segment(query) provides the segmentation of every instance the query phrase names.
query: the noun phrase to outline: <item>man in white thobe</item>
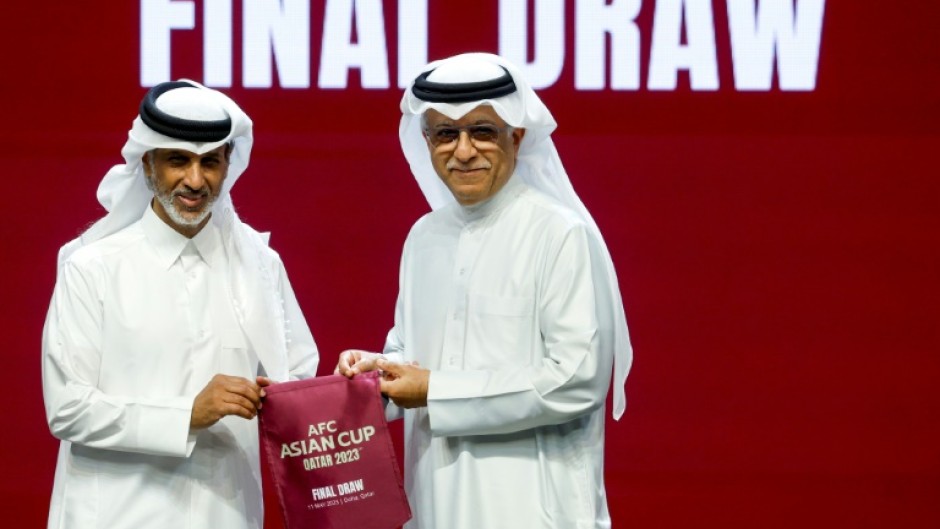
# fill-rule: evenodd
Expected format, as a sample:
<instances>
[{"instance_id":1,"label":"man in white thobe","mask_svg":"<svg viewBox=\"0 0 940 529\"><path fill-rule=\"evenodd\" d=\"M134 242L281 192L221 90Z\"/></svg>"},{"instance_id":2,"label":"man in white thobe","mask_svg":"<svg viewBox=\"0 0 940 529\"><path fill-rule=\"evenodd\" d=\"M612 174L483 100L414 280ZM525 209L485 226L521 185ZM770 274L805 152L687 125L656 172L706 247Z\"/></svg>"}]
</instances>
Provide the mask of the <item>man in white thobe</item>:
<instances>
[{"instance_id":1,"label":"man in white thobe","mask_svg":"<svg viewBox=\"0 0 940 529\"><path fill-rule=\"evenodd\" d=\"M252 122L230 98L188 80L157 85L146 94L122 152L126 163L113 167L102 181L97 196L109 213L60 251L57 281L43 333L43 393L50 430L61 440L48 526L57 529L242 529L263 527L263 514L256 417L266 384L314 375L318 361L317 348L292 291L279 256L267 246L266 238L239 220L233 208L229 190L248 165L252 141Z\"/></svg>"},{"instance_id":2,"label":"man in white thobe","mask_svg":"<svg viewBox=\"0 0 940 529\"><path fill-rule=\"evenodd\" d=\"M512 64L489 54L466 54L430 64L403 95L400 134L403 151L433 211L417 221L404 244L395 319L382 356L353 349L342 353L336 370L348 376L375 369L383 370L382 390L391 400L387 413L393 418L405 408L406 489L415 515L408 529L578 528L589 529L610 527L603 476L605 399L614 372L614 416L619 419L625 408L624 384L632 357L622 303L609 253L596 225L573 190L549 135L556 126L550 113Z\"/></svg>"}]
</instances>

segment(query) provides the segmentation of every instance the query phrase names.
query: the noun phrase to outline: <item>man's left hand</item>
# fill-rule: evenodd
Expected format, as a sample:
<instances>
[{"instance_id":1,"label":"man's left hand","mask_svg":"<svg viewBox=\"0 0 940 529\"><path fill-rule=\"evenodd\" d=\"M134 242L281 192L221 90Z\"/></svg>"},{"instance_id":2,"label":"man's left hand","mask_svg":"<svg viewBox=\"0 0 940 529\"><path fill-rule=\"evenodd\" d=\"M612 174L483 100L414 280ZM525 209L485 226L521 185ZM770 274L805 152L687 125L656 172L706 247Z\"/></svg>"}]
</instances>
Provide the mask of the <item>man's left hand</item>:
<instances>
[{"instance_id":1,"label":"man's left hand","mask_svg":"<svg viewBox=\"0 0 940 529\"><path fill-rule=\"evenodd\" d=\"M380 379L380 391L386 395L398 406L404 408L414 408L427 406L427 397L430 371L413 365L392 363L380 358L376 363L377 367L383 371L383 375Z\"/></svg>"}]
</instances>

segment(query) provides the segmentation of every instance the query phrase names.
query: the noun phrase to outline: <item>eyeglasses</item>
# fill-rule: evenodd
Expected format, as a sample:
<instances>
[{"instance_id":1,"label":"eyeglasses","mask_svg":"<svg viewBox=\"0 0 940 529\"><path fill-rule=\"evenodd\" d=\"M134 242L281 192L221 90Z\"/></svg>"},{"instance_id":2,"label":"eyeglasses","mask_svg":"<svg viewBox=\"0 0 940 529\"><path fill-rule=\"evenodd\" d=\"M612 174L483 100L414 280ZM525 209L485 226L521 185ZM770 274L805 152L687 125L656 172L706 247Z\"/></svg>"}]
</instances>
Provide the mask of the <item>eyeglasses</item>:
<instances>
[{"instance_id":1,"label":"eyeglasses","mask_svg":"<svg viewBox=\"0 0 940 529\"><path fill-rule=\"evenodd\" d=\"M491 144L496 143L502 133L512 127L506 127L499 128L493 125L482 125L471 125L460 127L446 126L433 129L425 129L424 133L434 147L457 145L461 132L466 131L471 141L477 146L481 144Z\"/></svg>"}]
</instances>

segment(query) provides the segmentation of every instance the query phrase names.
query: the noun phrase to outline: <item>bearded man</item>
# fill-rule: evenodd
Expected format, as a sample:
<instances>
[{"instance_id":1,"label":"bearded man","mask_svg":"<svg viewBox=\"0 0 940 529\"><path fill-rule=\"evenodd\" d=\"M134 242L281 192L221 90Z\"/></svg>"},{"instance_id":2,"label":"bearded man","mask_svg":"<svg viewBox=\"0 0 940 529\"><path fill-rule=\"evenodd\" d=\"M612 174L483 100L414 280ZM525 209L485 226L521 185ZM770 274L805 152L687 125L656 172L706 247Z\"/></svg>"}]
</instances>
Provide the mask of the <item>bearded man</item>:
<instances>
[{"instance_id":1,"label":"bearded man","mask_svg":"<svg viewBox=\"0 0 940 529\"><path fill-rule=\"evenodd\" d=\"M277 254L267 246L267 238L239 220L232 205L231 188L247 167L252 144L252 121L229 97L191 81L161 83L146 94L122 152L126 163L113 167L99 184L98 198L109 213L60 250L57 282L43 332L43 391L48 422L52 433L61 440L48 526L55 529L227 528L262 528L263 516L256 416L266 384L315 375L319 354Z\"/></svg>"},{"instance_id":2,"label":"bearded man","mask_svg":"<svg viewBox=\"0 0 940 529\"><path fill-rule=\"evenodd\" d=\"M605 401L613 373L614 417L619 419L625 408L624 385L632 357L623 307L610 255L597 227L573 189L550 136L556 125L553 117L513 64L491 54L465 54L429 64L403 96L400 140L405 155L432 211L417 221L404 244L394 322L381 355L352 349L341 354L336 371L348 376L379 368L384 372L380 390L392 400L386 411L393 418L405 408L405 484L414 515L407 529L545 528L598 529L610 527L603 475Z\"/></svg>"}]
</instances>

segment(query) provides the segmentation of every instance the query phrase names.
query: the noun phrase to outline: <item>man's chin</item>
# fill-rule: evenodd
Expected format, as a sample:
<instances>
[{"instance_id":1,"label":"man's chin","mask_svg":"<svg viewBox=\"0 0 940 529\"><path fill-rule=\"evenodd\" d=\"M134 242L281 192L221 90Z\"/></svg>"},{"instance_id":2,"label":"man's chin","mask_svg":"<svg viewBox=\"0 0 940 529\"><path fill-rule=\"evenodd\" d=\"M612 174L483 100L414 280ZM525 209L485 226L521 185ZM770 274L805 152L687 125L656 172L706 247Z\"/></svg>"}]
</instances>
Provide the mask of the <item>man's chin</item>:
<instances>
[{"instance_id":1,"label":"man's chin","mask_svg":"<svg viewBox=\"0 0 940 529\"><path fill-rule=\"evenodd\" d=\"M452 193L460 200L484 200L492 187L491 182L487 181L475 181L471 182L464 182L456 183L451 188Z\"/></svg>"},{"instance_id":2,"label":"man's chin","mask_svg":"<svg viewBox=\"0 0 940 529\"><path fill-rule=\"evenodd\" d=\"M209 216L205 210L201 208L195 211L181 208L176 208L175 220L179 223L185 226L196 226L209 217Z\"/></svg>"},{"instance_id":3,"label":"man's chin","mask_svg":"<svg viewBox=\"0 0 940 529\"><path fill-rule=\"evenodd\" d=\"M461 205L466 206L471 206L483 201L486 197L483 194L475 192L468 193L454 193L455 198Z\"/></svg>"}]
</instances>

